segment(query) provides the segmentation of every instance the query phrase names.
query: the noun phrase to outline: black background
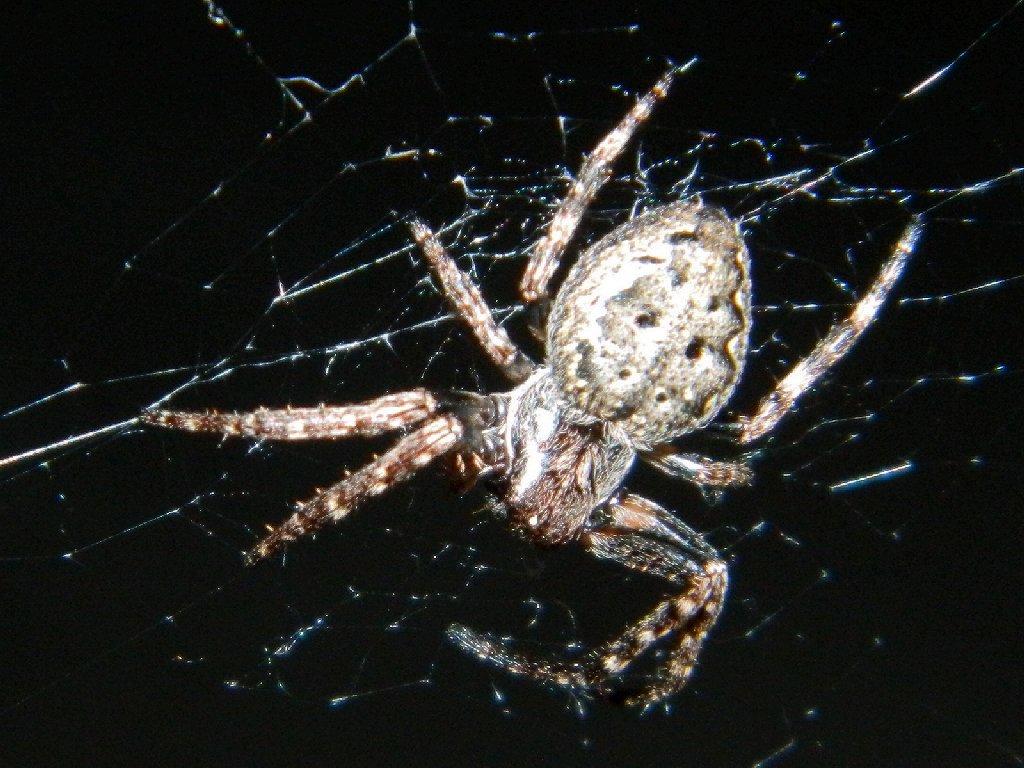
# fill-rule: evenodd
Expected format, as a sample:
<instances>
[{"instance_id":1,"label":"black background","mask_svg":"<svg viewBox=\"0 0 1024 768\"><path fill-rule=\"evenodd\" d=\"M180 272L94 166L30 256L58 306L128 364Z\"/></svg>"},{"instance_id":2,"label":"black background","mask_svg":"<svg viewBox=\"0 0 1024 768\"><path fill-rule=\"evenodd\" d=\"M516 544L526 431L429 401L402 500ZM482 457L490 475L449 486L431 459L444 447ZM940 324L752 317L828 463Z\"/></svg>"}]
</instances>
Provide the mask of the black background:
<instances>
[{"instance_id":1,"label":"black background","mask_svg":"<svg viewBox=\"0 0 1024 768\"><path fill-rule=\"evenodd\" d=\"M693 682L668 711L641 716L509 679L448 648L442 634L450 620L547 642L607 636L655 598L658 589L569 552L536 553L476 516L480 497L452 498L439 480L418 480L344 531L297 550L286 565L245 571L237 556L263 524L367 453L366 445L257 448L127 427L7 469L0 482L0 762L7 764L388 764L415 762L485 765L1018 765L1024 760L1019 559L1022 529L1020 338L1022 185L1015 176L976 192L947 194L1021 166L1021 11L1005 3L969 3L952 16L923 2L883 11L859 5L639 4L604 12L576 2L540 9L489 3L391 2L310 9L289 4L225 4L232 25L212 25L202 4L31 4L7 13L3 75L3 255L0 264L0 456L123 421L181 385L175 405L233 407L358 399L385 388L495 385L464 340L445 323L350 348L345 343L437 318L439 305L411 254L373 263L408 239L397 218L415 212L439 226L466 213L458 172L508 173L507 157L569 167L626 108L631 93L649 86L670 60L701 59L659 110L643 140L652 157L697 144L698 132L817 143L806 164L882 147L844 176L844 184L908 190L829 221L830 209L795 203L752 222L758 304L843 302L831 275L861 287L887 246L910 212L924 214L929 227L900 295L933 299L894 306L831 381L796 412L757 460L758 483L708 508L697 494L641 472L635 484L681 511L729 556L731 600ZM830 323L833 312L760 314L756 355L734 406L741 411ZM715 180L765 178L788 164L786 141L759 170L748 142L714 156L696 188L729 209L753 210L757 197L715 192ZM501 230L491 242L510 249L543 219L544 207L509 196L521 217L475 219L453 238L471 239L473 225ZM304 121L273 78L298 73L331 87L363 74L333 96L293 81L313 117ZM326 623L268 671L263 646L321 616ZM484 269L487 295L508 305L518 259ZM286 308L270 306L279 288L340 275L347 277ZM833 494L828 485L910 461L912 471ZM967 51L942 78L913 99L899 96ZM787 270L787 253L815 253L810 268ZM568 148L554 118L573 116ZM529 597L538 600L539 627L530 629ZM692 159L660 172L685 176ZM866 246L845 260L850 237Z\"/></svg>"}]
</instances>

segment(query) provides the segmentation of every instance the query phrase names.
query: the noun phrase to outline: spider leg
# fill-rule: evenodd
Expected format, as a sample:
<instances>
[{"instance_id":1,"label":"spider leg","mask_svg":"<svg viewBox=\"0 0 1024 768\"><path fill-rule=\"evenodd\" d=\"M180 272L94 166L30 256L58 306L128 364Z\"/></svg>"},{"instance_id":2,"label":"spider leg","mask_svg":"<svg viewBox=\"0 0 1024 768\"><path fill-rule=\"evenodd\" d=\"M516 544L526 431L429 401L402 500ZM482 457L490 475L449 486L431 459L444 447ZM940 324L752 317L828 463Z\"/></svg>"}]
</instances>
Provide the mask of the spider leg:
<instances>
[{"instance_id":1,"label":"spider leg","mask_svg":"<svg viewBox=\"0 0 1024 768\"><path fill-rule=\"evenodd\" d=\"M637 496L626 496L617 522L639 523L644 533L630 533L616 529L595 532L587 546L596 555L685 586L683 591L659 603L654 609L628 628L617 638L594 651L597 663L607 677L621 672L656 642L669 636L666 660L660 664L656 678L648 685L635 689L623 689L605 693L628 705L649 706L674 695L685 685L696 666L701 647L722 609L728 582L727 567L698 533L652 502ZM653 538L666 534L668 539Z\"/></svg>"},{"instance_id":2,"label":"spider leg","mask_svg":"<svg viewBox=\"0 0 1024 768\"><path fill-rule=\"evenodd\" d=\"M299 504L291 517L273 529L246 553L246 562L251 565L274 555L290 542L315 532L327 522L337 522L368 499L381 494L408 478L434 460L450 452L460 445L463 431L461 423L455 415L445 414L429 419L415 430L402 438L389 450L308 501Z\"/></svg>"},{"instance_id":3,"label":"spider leg","mask_svg":"<svg viewBox=\"0 0 1024 768\"><path fill-rule=\"evenodd\" d=\"M595 517L595 521L582 537L583 545L595 555L684 586L682 591L669 597L611 641L574 660L533 657L512 651L506 643L457 624L449 629L449 637L462 648L507 671L554 684L596 692L629 705L649 706L670 696L684 686L695 667L700 648L721 610L727 587L727 567L700 534L651 501L631 494L610 500ZM620 673L655 643L671 635L675 635L656 679L648 686L635 690L618 691L606 682Z\"/></svg>"},{"instance_id":4,"label":"spider leg","mask_svg":"<svg viewBox=\"0 0 1024 768\"><path fill-rule=\"evenodd\" d=\"M739 432L738 438L741 443L749 443L767 434L792 408L799 397L813 386L835 364L846 355L863 333L874 321L882 305L905 268L923 229L923 223L916 217L905 229L872 285L858 302L849 317L835 324L807 357L797 363L793 368L761 402L753 416L747 417L730 426Z\"/></svg>"},{"instance_id":5,"label":"spider leg","mask_svg":"<svg viewBox=\"0 0 1024 768\"><path fill-rule=\"evenodd\" d=\"M418 219L413 219L410 225L414 238L430 265L446 300L473 335L484 352L503 372L512 381L517 383L527 379L536 366L514 344L504 329L496 323L490 310L478 289L467 274L460 270L434 234L425 223Z\"/></svg>"},{"instance_id":6,"label":"spider leg","mask_svg":"<svg viewBox=\"0 0 1024 768\"><path fill-rule=\"evenodd\" d=\"M262 408L246 413L188 412L163 410L144 411L139 418L142 422L184 431L203 432L270 440L306 440L339 439L357 436L374 436L415 424L438 412L441 405L436 397L426 390L414 389L372 399L361 403L344 405L277 409Z\"/></svg>"},{"instance_id":7,"label":"spider leg","mask_svg":"<svg viewBox=\"0 0 1024 768\"><path fill-rule=\"evenodd\" d=\"M613 130L603 138L586 158L566 196L557 209L544 234L533 249L520 284L520 294L526 302L536 302L546 298L548 285L558 266L561 257L588 207L610 176L611 167L621 154L636 131L650 116L657 102L666 96L674 78L692 64L694 60L681 67L672 66L634 106Z\"/></svg>"},{"instance_id":8,"label":"spider leg","mask_svg":"<svg viewBox=\"0 0 1024 768\"><path fill-rule=\"evenodd\" d=\"M751 484L753 477L751 469L744 463L715 460L698 454L676 452L670 445L660 445L641 453L642 458L656 468L670 476L682 479L700 486L718 488Z\"/></svg>"}]
</instances>

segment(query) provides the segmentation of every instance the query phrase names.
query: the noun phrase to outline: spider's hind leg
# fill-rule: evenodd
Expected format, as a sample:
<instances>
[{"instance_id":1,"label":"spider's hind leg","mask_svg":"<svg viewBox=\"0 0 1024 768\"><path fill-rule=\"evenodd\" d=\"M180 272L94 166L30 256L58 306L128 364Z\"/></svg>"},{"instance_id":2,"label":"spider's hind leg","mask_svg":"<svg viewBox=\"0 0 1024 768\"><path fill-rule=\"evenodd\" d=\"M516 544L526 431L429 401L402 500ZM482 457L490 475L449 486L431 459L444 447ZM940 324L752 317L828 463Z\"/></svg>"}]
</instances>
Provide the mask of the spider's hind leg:
<instances>
[{"instance_id":1,"label":"spider's hind leg","mask_svg":"<svg viewBox=\"0 0 1024 768\"><path fill-rule=\"evenodd\" d=\"M923 222L916 217L906 227L872 285L857 303L849 316L833 325L828 333L805 358L799 361L787 375L779 382L774 390L762 399L754 415L740 419L730 427L736 430L740 443L750 443L769 433L793 407L800 396L811 388L838 362L844 357L873 322L894 285L904 271L923 230Z\"/></svg>"}]
</instances>

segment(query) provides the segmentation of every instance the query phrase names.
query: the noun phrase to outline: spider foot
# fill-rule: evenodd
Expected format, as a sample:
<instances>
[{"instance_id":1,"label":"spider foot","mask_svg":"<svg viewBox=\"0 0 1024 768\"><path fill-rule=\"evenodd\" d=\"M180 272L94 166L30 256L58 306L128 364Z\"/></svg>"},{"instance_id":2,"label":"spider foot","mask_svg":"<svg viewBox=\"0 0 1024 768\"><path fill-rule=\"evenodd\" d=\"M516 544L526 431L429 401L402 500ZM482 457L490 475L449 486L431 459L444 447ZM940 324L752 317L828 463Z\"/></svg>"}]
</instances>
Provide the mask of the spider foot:
<instances>
[{"instance_id":1,"label":"spider foot","mask_svg":"<svg viewBox=\"0 0 1024 768\"><path fill-rule=\"evenodd\" d=\"M252 547L244 553L244 564L249 567L253 566L276 555L284 550L287 544L315 531L322 525L322 520L310 515L304 515L301 507L294 515L279 526L269 528L268 533Z\"/></svg>"}]
</instances>

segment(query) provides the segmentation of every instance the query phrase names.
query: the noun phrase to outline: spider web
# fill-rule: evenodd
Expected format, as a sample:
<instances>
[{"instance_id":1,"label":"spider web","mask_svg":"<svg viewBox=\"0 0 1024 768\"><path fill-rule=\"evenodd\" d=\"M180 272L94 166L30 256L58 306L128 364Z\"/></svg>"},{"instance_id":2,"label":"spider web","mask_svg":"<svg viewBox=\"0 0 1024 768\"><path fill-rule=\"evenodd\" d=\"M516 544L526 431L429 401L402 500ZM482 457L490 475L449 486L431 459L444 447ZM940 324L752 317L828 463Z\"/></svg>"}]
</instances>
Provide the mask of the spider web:
<instances>
[{"instance_id":1,"label":"spider web","mask_svg":"<svg viewBox=\"0 0 1024 768\"><path fill-rule=\"evenodd\" d=\"M853 6L837 16L691 8L683 19L662 9L479 13L476 5L376 3L372 13L193 3L172 11L129 7L100 20L42 8L24 27L46 41L12 67L10 187L4 216L14 258L4 265L0 482L5 642L0 754L38 765L43 731L48 754L98 757L132 744L152 763L224 752L367 762L380 754L490 764L542 763L554 752L570 763L777 765L864 762L993 765L1022 763L1019 595L1021 356L1014 328L1022 293L1019 4L975 4L955 21L921 8L893 18ZM742 414L857 300L911 214L925 217L925 238L878 324L818 390L804 398L758 454L755 486L713 500L638 468L629 483L703 530L732 564L729 602L692 683L666 710L642 718L503 676L446 645L444 627L457 620L551 653L604 640L655 602L662 587L571 551L536 552L484 515L480 493L457 497L429 472L290 553L285 563L245 570L239 557L269 522L388 443L254 444L141 429L133 419L145 407L238 409L351 401L410 386L494 390L505 386L451 320L407 234L412 213L430 221L517 338L529 346L528 319L514 295L525 247L539 235L581 158L667 66L696 58L622 160L578 237L585 244L648 205L698 194L741 219L754 257L755 347L731 411Z\"/></svg>"}]
</instances>

